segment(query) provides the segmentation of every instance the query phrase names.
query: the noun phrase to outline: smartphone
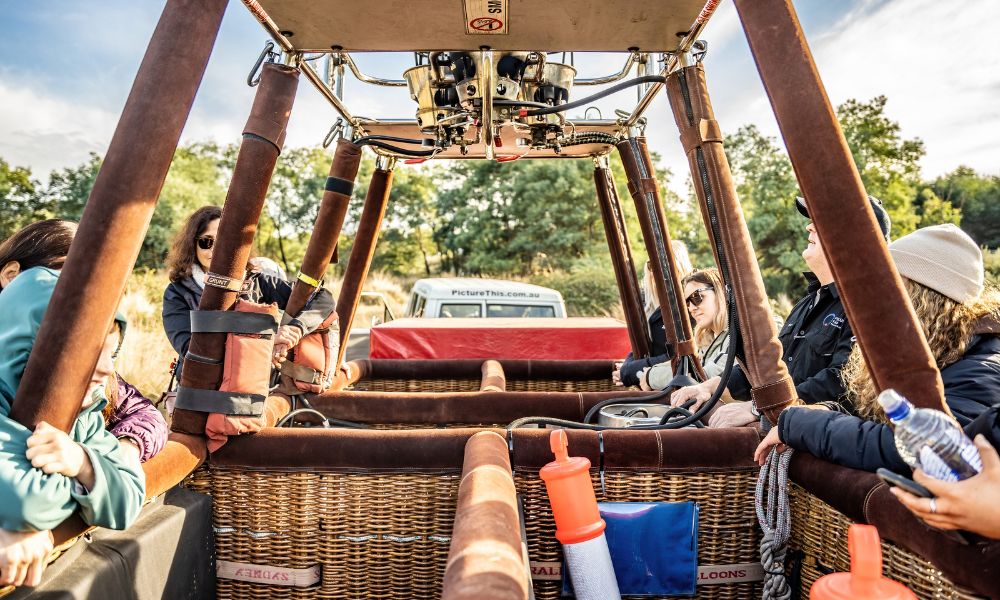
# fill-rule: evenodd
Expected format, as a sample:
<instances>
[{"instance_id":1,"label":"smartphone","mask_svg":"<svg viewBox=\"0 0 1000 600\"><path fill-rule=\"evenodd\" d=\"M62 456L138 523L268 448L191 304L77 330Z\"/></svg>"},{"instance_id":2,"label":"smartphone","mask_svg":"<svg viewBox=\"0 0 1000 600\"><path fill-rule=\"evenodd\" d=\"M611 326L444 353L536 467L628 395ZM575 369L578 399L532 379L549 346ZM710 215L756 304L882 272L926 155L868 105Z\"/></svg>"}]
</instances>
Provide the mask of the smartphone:
<instances>
[{"instance_id":1,"label":"smartphone","mask_svg":"<svg viewBox=\"0 0 1000 600\"><path fill-rule=\"evenodd\" d=\"M898 474L885 468L878 468L876 474L889 485L898 487L917 496L924 498L933 498L934 496L927 488L916 482L904 476Z\"/></svg>"},{"instance_id":2,"label":"smartphone","mask_svg":"<svg viewBox=\"0 0 1000 600\"><path fill-rule=\"evenodd\" d=\"M890 486L896 486L922 498L935 498L934 494L929 491L926 487L906 477L884 468L878 468L876 474ZM973 542L962 531L954 530L943 531L937 530L963 545L969 545Z\"/></svg>"}]
</instances>

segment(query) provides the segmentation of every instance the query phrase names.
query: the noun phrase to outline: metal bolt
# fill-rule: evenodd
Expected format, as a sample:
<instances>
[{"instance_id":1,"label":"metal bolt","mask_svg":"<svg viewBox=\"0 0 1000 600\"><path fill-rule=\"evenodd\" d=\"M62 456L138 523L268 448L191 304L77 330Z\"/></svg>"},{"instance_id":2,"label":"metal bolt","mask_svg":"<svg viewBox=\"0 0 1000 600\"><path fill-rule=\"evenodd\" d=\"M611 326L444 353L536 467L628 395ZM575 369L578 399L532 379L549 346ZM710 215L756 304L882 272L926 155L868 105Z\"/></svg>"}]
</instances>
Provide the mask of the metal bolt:
<instances>
[{"instance_id":1,"label":"metal bolt","mask_svg":"<svg viewBox=\"0 0 1000 600\"><path fill-rule=\"evenodd\" d=\"M467 86L466 90L467 94L472 95L476 94L476 87L471 84Z\"/></svg>"},{"instance_id":2,"label":"metal bolt","mask_svg":"<svg viewBox=\"0 0 1000 600\"><path fill-rule=\"evenodd\" d=\"M498 94L502 95L506 93L507 89L505 85L501 83L502 84L498 84L497 89L497 94Z\"/></svg>"}]
</instances>

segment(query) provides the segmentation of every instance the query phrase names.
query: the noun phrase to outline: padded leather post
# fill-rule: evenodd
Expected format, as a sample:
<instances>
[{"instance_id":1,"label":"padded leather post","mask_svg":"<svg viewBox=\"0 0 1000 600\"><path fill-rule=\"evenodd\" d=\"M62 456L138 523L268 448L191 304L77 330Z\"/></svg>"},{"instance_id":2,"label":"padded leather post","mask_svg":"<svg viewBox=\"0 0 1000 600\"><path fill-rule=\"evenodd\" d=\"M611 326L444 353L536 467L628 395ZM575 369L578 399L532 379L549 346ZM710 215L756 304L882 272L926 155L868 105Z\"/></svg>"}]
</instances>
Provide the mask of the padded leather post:
<instances>
[{"instance_id":1,"label":"padded leather post","mask_svg":"<svg viewBox=\"0 0 1000 600\"><path fill-rule=\"evenodd\" d=\"M518 502L505 440L495 432L484 431L473 435L466 444L461 482L459 486L453 533L443 580L442 600L484 600L490 598L501 598L515 600L528 598L530 583L521 544Z\"/></svg>"},{"instance_id":2,"label":"padded leather post","mask_svg":"<svg viewBox=\"0 0 1000 600\"><path fill-rule=\"evenodd\" d=\"M506 379L502 365L497 360L488 360L483 362L481 369L482 377L480 391L489 392L502 392L506 391Z\"/></svg>"},{"instance_id":3,"label":"padded leather post","mask_svg":"<svg viewBox=\"0 0 1000 600\"><path fill-rule=\"evenodd\" d=\"M788 371L782 359L782 352L763 281L721 140L713 132L718 128L703 124L715 121L707 89L703 67L699 64L684 68L668 77L667 90L674 117L683 141L701 140L686 149L695 188L717 264L733 289L742 345L741 363L753 390L767 388L769 407L760 407L771 423L776 422L781 409L796 400L793 388L779 383L788 379ZM724 253L720 256L716 248L716 241L721 242ZM784 397L777 395L782 391L788 395Z\"/></svg>"},{"instance_id":4,"label":"padded leather post","mask_svg":"<svg viewBox=\"0 0 1000 600\"><path fill-rule=\"evenodd\" d=\"M336 249L346 215L354 183L358 171L362 153L362 148L345 139L339 139L329 172L327 183L301 266L299 271L314 282L322 281ZM286 313L296 317L305 306L309 298L318 285L306 281L300 276L295 283L286 308Z\"/></svg>"},{"instance_id":5,"label":"padded leather post","mask_svg":"<svg viewBox=\"0 0 1000 600\"><path fill-rule=\"evenodd\" d=\"M847 316L878 390L894 388L919 407L929 407L947 412L940 375L877 223L852 156L828 98L790 0L736 0L736 5L759 71L770 100L802 192L834 276Z\"/></svg>"},{"instance_id":6,"label":"padded leather post","mask_svg":"<svg viewBox=\"0 0 1000 600\"><path fill-rule=\"evenodd\" d=\"M271 176L280 150L277 146L256 136L245 136L241 145L218 231L210 271L234 279L243 279L247 263ZM294 100L300 71L282 65L268 64L263 67L261 79L251 112L251 121L258 117L286 125ZM215 365L185 360L181 376L181 385L194 389L218 390L222 379L222 363ZM227 333L193 333L189 349L191 353L221 361L224 354ZM238 292L206 286L198 310L229 310L237 300ZM202 434L205 430L206 414L178 408L173 415L172 430L190 434Z\"/></svg>"},{"instance_id":7,"label":"padded leather post","mask_svg":"<svg viewBox=\"0 0 1000 600\"><path fill-rule=\"evenodd\" d=\"M599 166L594 169L594 179L597 192L598 201L619 293L621 299L633 355L637 357L647 357L651 355L650 348L651 343L648 323L642 304L637 272L620 203L610 169Z\"/></svg>"},{"instance_id":8,"label":"padded leather post","mask_svg":"<svg viewBox=\"0 0 1000 600\"><path fill-rule=\"evenodd\" d=\"M347 340L360 299L361 292L374 256L375 248L388 202L393 178L393 170L374 169L351 253L345 272L336 308L340 325L340 342L335 365L339 365L343 359L347 344Z\"/></svg>"},{"instance_id":9,"label":"padded leather post","mask_svg":"<svg viewBox=\"0 0 1000 600\"><path fill-rule=\"evenodd\" d=\"M668 345L676 347L679 342L689 341L693 338L690 320L685 307L680 282L681 276L672 247L662 202L645 138L639 137L626 139L618 143L617 147L629 181L629 188L634 201L653 275L655 288L665 326ZM693 359L698 376L705 377L696 352L687 355ZM674 351L675 362L683 354Z\"/></svg>"},{"instance_id":10,"label":"padded leather post","mask_svg":"<svg viewBox=\"0 0 1000 600\"><path fill-rule=\"evenodd\" d=\"M227 4L225 0L169 0L165 6L145 54L79 224L78 230L29 358L9 417L31 429L42 419L65 432L70 429L80 409L79 399L84 397L126 283L140 249L175 150L208 61Z\"/></svg>"}]
</instances>

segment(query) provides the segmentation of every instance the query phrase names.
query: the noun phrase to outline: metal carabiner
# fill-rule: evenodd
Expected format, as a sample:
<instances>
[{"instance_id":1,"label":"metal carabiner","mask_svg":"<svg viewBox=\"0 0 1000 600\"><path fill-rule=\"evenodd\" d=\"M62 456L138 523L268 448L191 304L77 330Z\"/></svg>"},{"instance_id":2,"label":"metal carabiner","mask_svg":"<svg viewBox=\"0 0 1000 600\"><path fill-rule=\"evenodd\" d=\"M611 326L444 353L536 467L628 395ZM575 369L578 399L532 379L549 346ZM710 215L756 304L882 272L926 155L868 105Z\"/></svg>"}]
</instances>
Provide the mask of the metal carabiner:
<instances>
[{"instance_id":1,"label":"metal carabiner","mask_svg":"<svg viewBox=\"0 0 1000 600\"><path fill-rule=\"evenodd\" d=\"M327 148L336 140L344 137L345 127L345 123L342 117L338 117L334 124L329 130L322 143L323 148Z\"/></svg>"},{"instance_id":2,"label":"metal carabiner","mask_svg":"<svg viewBox=\"0 0 1000 600\"><path fill-rule=\"evenodd\" d=\"M707 40L697 40L693 43L691 55L695 62L695 64L699 64L703 61L707 54L708 44Z\"/></svg>"},{"instance_id":3,"label":"metal carabiner","mask_svg":"<svg viewBox=\"0 0 1000 600\"><path fill-rule=\"evenodd\" d=\"M261 77L260 72L265 61L269 63L274 63L280 54L274 51L275 43L268 39L261 53L252 68L247 78L247 86L254 87L258 85Z\"/></svg>"}]
</instances>

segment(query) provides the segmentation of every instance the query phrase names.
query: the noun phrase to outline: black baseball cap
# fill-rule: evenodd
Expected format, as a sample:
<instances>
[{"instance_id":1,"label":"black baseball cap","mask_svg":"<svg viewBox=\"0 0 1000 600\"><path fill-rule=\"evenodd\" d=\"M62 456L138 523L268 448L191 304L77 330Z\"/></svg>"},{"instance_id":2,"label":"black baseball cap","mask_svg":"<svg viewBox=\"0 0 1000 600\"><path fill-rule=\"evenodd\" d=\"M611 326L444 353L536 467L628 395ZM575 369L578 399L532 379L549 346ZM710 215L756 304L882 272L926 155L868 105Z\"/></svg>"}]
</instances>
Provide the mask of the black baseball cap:
<instances>
[{"instance_id":1,"label":"black baseball cap","mask_svg":"<svg viewBox=\"0 0 1000 600\"><path fill-rule=\"evenodd\" d=\"M883 235L886 240L890 240L891 222L889 216L880 200L871 195L867 195L879 226ZM808 211L804 197L796 197L796 207L799 213L807 218L811 218Z\"/></svg>"}]
</instances>

